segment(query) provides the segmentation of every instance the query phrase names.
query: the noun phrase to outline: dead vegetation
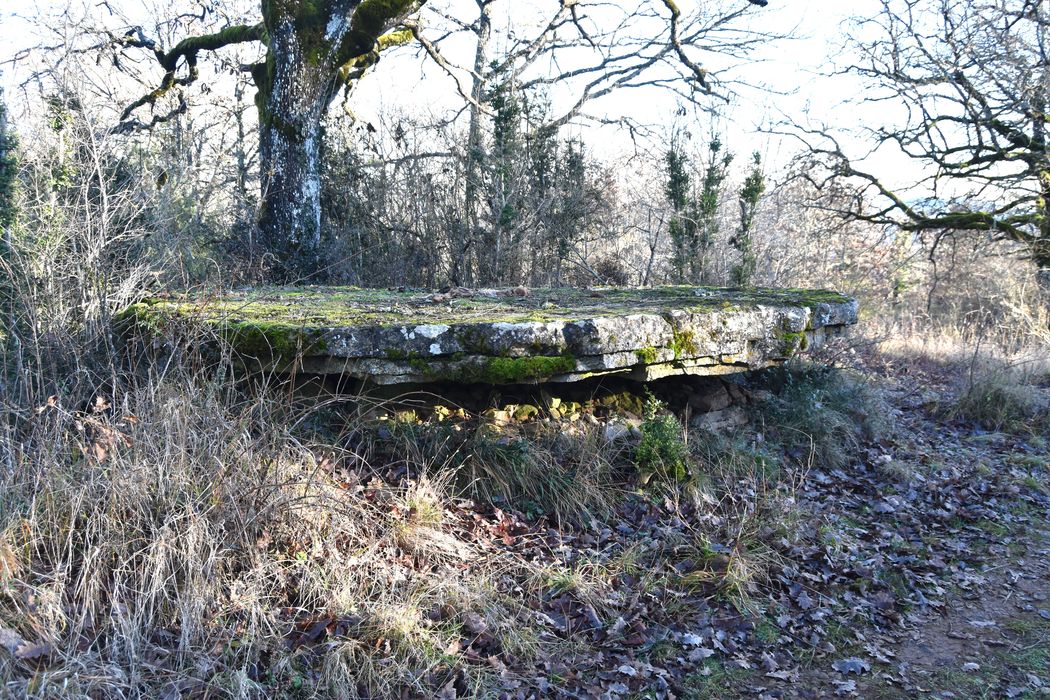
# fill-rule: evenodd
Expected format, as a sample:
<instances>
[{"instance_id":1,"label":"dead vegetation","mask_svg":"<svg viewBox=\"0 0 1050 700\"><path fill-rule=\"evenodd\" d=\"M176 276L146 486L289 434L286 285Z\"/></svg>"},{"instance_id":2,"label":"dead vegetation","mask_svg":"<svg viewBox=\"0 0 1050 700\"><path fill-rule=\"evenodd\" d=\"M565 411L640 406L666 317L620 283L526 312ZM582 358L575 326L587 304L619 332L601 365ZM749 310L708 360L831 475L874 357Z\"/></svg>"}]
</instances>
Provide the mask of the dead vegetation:
<instances>
[{"instance_id":1,"label":"dead vegetation","mask_svg":"<svg viewBox=\"0 0 1050 700\"><path fill-rule=\"evenodd\" d=\"M707 697L716 686L742 695L774 687L853 691L852 671L814 671L845 658L865 675L889 672L887 642L864 641L872 624L885 636L949 605L949 587L971 568L990 535L1019 534L1048 504L1046 447L1029 423L989 444L972 445L964 416L927 405L879 369L894 359L881 352L865 356L850 373L805 364L773 372L750 387L752 429L735 435L687 431L653 399L637 433L617 431L611 443L603 421L541 419L501 424L467 414L412 420L367 420L354 410L304 413L277 388L242 394L219 373L169 366L163 374L126 379L119 391L75 401L59 396L6 419L0 550L0 675L9 694L38 697L58 695L268 697L513 696L647 693L649 697ZM686 471L638 468L651 453L682 459ZM923 385L953 406L954 383Z\"/></svg>"},{"instance_id":2,"label":"dead vegetation","mask_svg":"<svg viewBox=\"0 0 1050 700\"><path fill-rule=\"evenodd\" d=\"M1042 541L1050 500L1045 315L1022 293L988 297L985 268L979 295L962 276L948 314L924 317L907 293L891 308L881 285L864 301L871 337L827 352L820 365L794 365L749 384L749 425L718 435L690 427L689 415L637 398L616 421L612 406L516 419L455 411L420 418L370 405L304 405L283 385L251 387L237 381L223 358L198 358L184 348L152 348L125 359L109 329L109 316L141 288L146 271L136 262L150 250L128 198L83 199L92 219L123 222L119 236L75 219L38 216L40 229L3 256L4 356L0 444L0 695L15 697L385 698L390 697L914 697L962 688L998 697L1045 696L1047 557ZM919 674L903 660L911 637L944 648L931 619L972 635L982 674L949 659L937 673ZM969 597L991 588L1004 593L995 620L972 617ZM858 281L827 267L793 266L831 286ZM879 267L866 282L883 285Z\"/></svg>"}]
</instances>

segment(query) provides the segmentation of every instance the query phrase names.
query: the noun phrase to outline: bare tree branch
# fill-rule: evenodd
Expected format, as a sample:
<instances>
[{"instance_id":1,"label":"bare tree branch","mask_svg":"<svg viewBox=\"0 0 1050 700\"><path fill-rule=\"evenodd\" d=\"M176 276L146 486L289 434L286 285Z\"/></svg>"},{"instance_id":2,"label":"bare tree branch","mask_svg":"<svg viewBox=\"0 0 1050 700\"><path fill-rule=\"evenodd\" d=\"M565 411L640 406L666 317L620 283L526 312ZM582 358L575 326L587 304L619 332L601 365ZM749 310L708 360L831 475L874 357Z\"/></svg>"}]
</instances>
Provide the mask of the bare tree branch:
<instances>
[{"instance_id":1,"label":"bare tree branch","mask_svg":"<svg viewBox=\"0 0 1050 700\"><path fill-rule=\"evenodd\" d=\"M155 106L156 102L174 88L190 85L200 77L196 58L201 51L215 51L230 45L263 40L265 30L263 23L253 25L242 25L232 26L215 33L184 39L169 51L162 50L157 42L146 37L141 28L135 27L121 37L111 36L111 43L115 46L142 48L151 51L159 64L165 71L159 86L128 105L121 115L121 122L127 122L137 109L145 105ZM165 115L155 116L148 125L137 122L138 126L150 126L167 121L186 110L186 103L181 94L179 107ZM188 70L186 75L179 77L177 73L183 60Z\"/></svg>"}]
</instances>

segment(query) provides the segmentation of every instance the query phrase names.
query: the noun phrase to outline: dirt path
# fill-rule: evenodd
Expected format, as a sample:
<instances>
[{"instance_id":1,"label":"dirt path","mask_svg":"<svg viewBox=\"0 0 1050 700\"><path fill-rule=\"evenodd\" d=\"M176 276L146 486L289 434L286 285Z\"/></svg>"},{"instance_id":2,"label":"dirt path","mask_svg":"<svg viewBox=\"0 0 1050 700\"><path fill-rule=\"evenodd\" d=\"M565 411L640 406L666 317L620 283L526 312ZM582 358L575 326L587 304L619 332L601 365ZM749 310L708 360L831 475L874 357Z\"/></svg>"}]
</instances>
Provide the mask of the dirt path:
<instances>
[{"instance_id":1,"label":"dirt path","mask_svg":"<svg viewBox=\"0 0 1050 700\"><path fill-rule=\"evenodd\" d=\"M974 565L970 570L955 572L947 583L943 604L934 604L931 610L907 615L903 631L859 632L860 643L845 646L812 665L800 678L797 691L789 691L783 695L808 698L835 696L871 698L1050 698L1050 523L1044 497L1044 508L1019 502L996 504L996 509L1008 515L1001 521L968 526L971 536L960 536ZM920 453L932 448L959 458L962 454L1000 473L1008 473L1013 465L1033 459L1029 453L1018 450L1008 437L976 431L947 434L919 404L905 405L902 417L909 424L912 436L926 434ZM1020 485L1048 493L1045 466L1038 482ZM899 456L912 465L920 461L916 452ZM853 665L843 663L844 658L863 662ZM1034 457L1045 464L1047 455Z\"/></svg>"},{"instance_id":2,"label":"dirt path","mask_svg":"<svg viewBox=\"0 0 1050 700\"><path fill-rule=\"evenodd\" d=\"M987 572L977 574L949 600L942 615L930 615L917 622L913 631L896 646L896 658L892 666L900 685L892 689L874 682L864 683L864 697L912 697L924 693L940 698L1021 698L1050 697L1050 533L1044 523L1008 545L995 545Z\"/></svg>"}]
</instances>

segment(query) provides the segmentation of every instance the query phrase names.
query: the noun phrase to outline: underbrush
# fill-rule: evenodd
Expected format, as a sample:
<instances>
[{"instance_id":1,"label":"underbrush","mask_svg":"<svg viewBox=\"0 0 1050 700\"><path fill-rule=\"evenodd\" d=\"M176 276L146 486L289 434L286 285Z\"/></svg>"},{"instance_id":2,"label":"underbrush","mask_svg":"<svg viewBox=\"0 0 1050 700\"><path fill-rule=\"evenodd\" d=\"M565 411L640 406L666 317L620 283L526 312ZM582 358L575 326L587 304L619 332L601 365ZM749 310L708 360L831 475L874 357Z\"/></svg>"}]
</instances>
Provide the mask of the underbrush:
<instances>
[{"instance_id":1,"label":"underbrush","mask_svg":"<svg viewBox=\"0 0 1050 700\"><path fill-rule=\"evenodd\" d=\"M449 684L478 691L494 673L490 665L465 662L457 648L464 636L485 639L491 652L519 656L533 653L520 601L497 590L498 570L442 517L447 498L440 482L425 475L396 484L365 481L343 468L354 455L305 445L288 428L293 422L284 403L274 398L243 398L213 384L182 377L156 381L78 412L56 398L20 421L9 415L3 444L6 462L0 508L0 548L4 562L0 584L0 640L15 659L0 668L6 692L16 696L230 696L377 697L407 688L422 694Z\"/></svg>"},{"instance_id":2,"label":"underbrush","mask_svg":"<svg viewBox=\"0 0 1050 700\"><path fill-rule=\"evenodd\" d=\"M954 402L947 409L948 416L953 419L974 422L990 430L1007 430L1017 432L1043 432L1050 427L1050 394L1038 388L1037 383L1046 379L1042 370L1029 363L1014 364L997 357L979 359L974 358L966 378L961 384Z\"/></svg>"},{"instance_id":3,"label":"underbrush","mask_svg":"<svg viewBox=\"0 0 1050 700\"><path fill-rule=\"evenodd\" d=\"M599 426L585 423L566 423L498 424L480 418L422 422L386 421L379 429L365 428L370 453L381 461L401 461L410 472L441 471L449 474L449 489L452 494L515 509L533 517L545 515L556 523L586 524L609 515L621 489L622 471L627 464L618 447L605 439Z\"/></svg>"},{"instance_id":4,"label":"underbrush","mask_svg":"<svg viewBox=\"0 0 1050 700\"><path fill-rule=\"evenodd\" d=\"M767 371L757 380L757 385L772 393L755 407L755 417L771 440L783 446L788 456L798 463L828 469L845 468L864 441L876 438L887 429L885 401L864 380L844 370L806 362L790 362L784 366Z\"/></svg>"},{"instance_id":5,"label":"underbrush","mask_svg":"<svg viewBox=\"0 0 1050 700\"><path fill-rule=\"evenodd\" d=\"M634 451L634 461L645 482L654 477L678 481L686 477L688 470L688 448L683 438L683 427L676 418L665 411L661 403L650 394L644 406L644 420L640 427L641 438Z\"/></svg>"},{"instance_id":6,"label":"underbrush","mask_svg":"<svg viewBox=\"0 0 1050 700\"><path fill-rule=\"evenodd\" d=\"M942 327L933 332L915 328L901 331L879 343L880 353L891 362L904 362L916 368L920 376L932 376L951 390L951 397L936 400L940 413L949 419L976 424L988 430L1040 434L1050 429L1050 330L1045 310L1028 311L1018 318L1030 320L1021 330L1009 324L981 333L962 327Z\"/></svg>"},{"instance_id":7,"label":"underbrush","mask_svg":"<svg viewBox=\"0 0 1050 700\"><path fill-rule=\"evenodd\" d=\"M571 420L492 421L461 413L424 421L391 410L384 418L357 402L352 410L296 405L284 387L239 389L221 371L184 368L117 381L106 395L55 396L27 409L6 408L0 505L0 681L9 695L297 697L487 696L508 689L563 685L575 694L591 673L643 662L669 668L684 678L712 654L722 664L741 654L795 665L799 638L810 653L835 636L831 598L850 599L855 614L886 624L926 574L865 563L872 546L898 555L891 525L861 525L860 519L909 517L915 529L937 525L918 510L868 510L892 493L897 507L925 486L889 479L864 456L886 430L888 409L875 389L847 372L793 362L750 386L752 426L720 435L689 427L652 399L639 423L605 423L585 412ZM629 675L636 691L649 681Z\"/></svg>"},{"instance_id":8,"label":"underbrush","mask_svg":"<svg viewBox=\"0 0 1050 700\"><path fill-rule=\"evenodd\" d=\"M111 696L204 695L230 697L385 697L400 694L484 695L506 682L505 671L585 648L589 626L617 625L639 594L669 601L656 617L674 625L703 612L706 600L723 602L750 620L769 614L768 595L786 543L798 541L802 515L795 504L797 470L781 461L778 444L688 432L653 400L636 438L611 440L597 421L500 423L471 418L433 421L365 420L352 412L309 418L282 392L262 388L243 394L223 375L184 368L129 381L126 389L89 400L53 398L27 412L8 412L3 443L6 464L0 508L0 641L7 649L0 676L10 694L39 697L60 694ZM562 550L542 543L519 515L558 525L558 537L596 543ZM554 635L536 608L580 610L569 629ZM651 484L630 475L648 435L652 447ZM816 374L790 383L821 392ZM610 541L611 527L640 536ZM513 552L532 540L528 555Z\"/></svg>"}]
</instances>

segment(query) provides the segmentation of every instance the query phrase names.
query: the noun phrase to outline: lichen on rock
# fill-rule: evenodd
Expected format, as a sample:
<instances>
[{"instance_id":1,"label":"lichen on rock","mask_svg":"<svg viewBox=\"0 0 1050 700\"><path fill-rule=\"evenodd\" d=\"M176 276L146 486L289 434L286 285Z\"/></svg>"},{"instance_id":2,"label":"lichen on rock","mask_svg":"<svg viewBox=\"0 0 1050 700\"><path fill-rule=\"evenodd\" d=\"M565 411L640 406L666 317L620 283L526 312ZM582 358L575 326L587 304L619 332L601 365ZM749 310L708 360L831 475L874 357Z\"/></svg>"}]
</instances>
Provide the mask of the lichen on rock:
<instances>
[{"instance_id":1,"label":"lichen on rock","mask_svg":"<svg viewBox=\"0 0 1050 700\"><path fill-rule=\"evenodd\" d=\"M525 297L489 290L473 290L453 298L421 291L391 291L333 287L245 289L220 295L151 299L130 307L122 316L124 324L151 335L164 334L170 320L200 325L243 357L253 358L258 365L326 374L342 374L383 384L440 381L487 384L515 384L575 380L618 373L642 380L677 374L722 374L769 366L817 345L857 321L857 302L837 293L821 290L742 290L701 287L683 287L535 290Z\"/></svg>"}]
</instances>

